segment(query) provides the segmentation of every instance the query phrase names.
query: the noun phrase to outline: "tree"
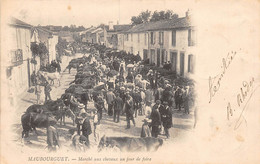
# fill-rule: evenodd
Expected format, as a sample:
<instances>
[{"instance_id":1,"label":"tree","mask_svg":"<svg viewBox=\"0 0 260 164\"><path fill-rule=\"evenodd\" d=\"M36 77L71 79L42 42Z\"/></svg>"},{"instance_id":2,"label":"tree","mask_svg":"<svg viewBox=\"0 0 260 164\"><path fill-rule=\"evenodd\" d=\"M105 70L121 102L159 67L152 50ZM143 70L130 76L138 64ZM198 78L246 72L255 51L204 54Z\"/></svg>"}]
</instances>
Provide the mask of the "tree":
<instances>
[{"instance_id":1,"label":"tree","mask_svg":"<svg viewBox=\"0 0 260 164\"><path fill-rule=\"evenodd\" d=\"M140 13L139 15L142 19L143 23L149 22L151 15L151 11L146 10L146 11Z\"/></svg>"},{"instance_id":2,"label":"tree","mask_svg":"<svg viewBox=\"0 0 260 164\"><path fill-rule=\"evenodd\" d=\"M151 15L151 11L146 10L146 11L141 12L138 16L134 16L131 18L132 24L133 25L135 25L143 23L149 22Z\"/></svg>"},{"instance_id":3,"label":"tree","mask_svg":"<svg viewBox=\"0 0 260 164\"><path fill-rule=\"evenodd\" d=\"M31 62L36 65L37 63L35 58L37 57L35 56L39 56L40 58L40 63L41 61L40 65L43 65L43 63L47 58L47 54L49 53L47 48L45 44L43 43L41 43L37 44L36 42L32 42L31 45L31 49L33 58Z\"/></svg>"},{"instance_id":4,"label":"tree","mask_svg":"<svg viewBox=\"0 0 260 164\"><path fill-rule=\"evenodd\" d=\"M178 15L174 13L173 12L172 10L168 10L165 12L166 11L161 11L157 12L159 11L154 11L154 12L151 17L150 21L153 22L159 21L161 20L165 20L174 19L178 18Z\"/></svg>"},{"instance_id":5,"label":"tree","mask_svg":"<svg viewBox=\"0 0 260 164\"><path fill-rule=\"evenodd\" d=\"M78 26L77 30L75 31L84 31L85 29L85 27L83 26Z\"/></svg>"},{"instance_id":6,"label":"tree","mask_svg":"<svg viewBox=\"0 0 260 164\"><path fill-rule=\"evenodd\" d=\"M68 26L64 26L62 30L65 31L69 31L69 27Z\"/></svg>"},{"instance_id":7,"label":"tree","mask_svg":"<svg viewBox=\"0 0 260 164\"><path fill-rule=\"evenodd\" d=\"M132 23L132 25L135 25L143 23L142 18L139 16L135 17L137 16L133 16L131 19Z\"/></svg>"},{"instance_id":8,"label":"tree","mask_svg":"<svg viewBox=\"0 0 260 164\"><path fill-rule=\"evenodd\" d=\"M66 40L63 40L60 36L58 39L58 44L56 45L56 49L58 53L57 60L61 60L61 57L64 53L64 49L66 49L68 42L67 44Z\"/></svg>"},{"instance_id":9,"label":"tree","mask_svg":"<svg viewBox=\"0 0 260 164\"><path fill-rule=\"evenodd\" d=\"M48 58L47 54L49 53L47 48L45 44L41 42L40 44L39 42L39 55L41 64L39 65L44 65L48 62L46 61Z\"/></svg>"},{"instance_id":10,"label":"tree","mask_svg":"<svg viewBox=\"0 0 260 164\"><path fill-rule=\"evenodd\" d=\"M153 13L151 18L150 21L152 22L159 21L161 17L159 12L158 11L154 11L154 13Z\"/></svg>"}]
</instances>

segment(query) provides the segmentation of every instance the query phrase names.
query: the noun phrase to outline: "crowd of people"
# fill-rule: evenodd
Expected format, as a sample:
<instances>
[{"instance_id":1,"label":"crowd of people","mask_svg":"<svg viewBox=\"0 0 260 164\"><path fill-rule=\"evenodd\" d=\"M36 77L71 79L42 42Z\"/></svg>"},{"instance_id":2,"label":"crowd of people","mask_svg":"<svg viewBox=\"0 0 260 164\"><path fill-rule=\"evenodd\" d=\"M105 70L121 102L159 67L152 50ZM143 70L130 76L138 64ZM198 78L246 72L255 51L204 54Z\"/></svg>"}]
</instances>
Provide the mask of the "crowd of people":
<instances>
[{"instance_id":1,"label":"crowd of people","mask_svg":"<svg viewBox=\"0 0 260 164\"><path fill-rule=\"evenodd\" d=\"M92 69L89 75L95 75L95 88L100 88L90 92L89 89L79 96L71 95L68 99L69 104L64 101L67 108L72 108L73 105L79 111L76 115L76 130L71 132L72 136L72 142L76 148L77 143L84 144L88 149L90 146L89 135L94 134L95 141L99 142L100 125L102 122L104 112L116 123L120 122L122 117L126 117L126 130L136 126L136 118L142 116L143 120L142 130L140 132L140 137L157 137L163 134L168 138L170 137L169 129L173 126L173 113L174 109L178 109L180 111L184 109L184 114L190 114L190 109L193 105L193 96L194 98L193 86L178 86L165 79L165 77L159 75L159 73L153 70L149 70L147 74L141 75L142 66L140 62L126 65L124 60L114 57L104 59L103 57L100 61L100 56L99 52L89 54L90 62L79 62L77 69L77 76L85 73L81 71L91 65ZM51 100L50 94L51 88L47 81L44 86L45 101ZM36 76L32 78L35 85L37 97L39 92L38 85L40 75ZM95 109L88 108L88 101L93 101ZM51 131L54 129L47 127ZM55 134L53 137L57 138Z\"/></svg>"},{"instance_id":2,"label":"crowd of people","mask_svg":"<svg viewBox=\"0 0 260 164\"><path fill-rule=\"evenodd\" d=\"M95 69L98 74L96 84L99 85L101 80L105 81L105 87L98 92L92 93L88 98L88 102L93 100L95 108L94 113L95 117L94 126L94 131L98 128L102 120L104 112L105 111L109 117L112 117L115 123L119 123L122 116L126 117L126 129L130 129L132 124L134 128L136 125L136 118L140 116L144 116L142 130L140 136L143 137L157 137L164 132L165 136L169 139L170 135L169 130L173 125L172 114L174 109L178 109L180 111L184 109L184 114L190 114L190 109L193 104L193 86L175 86L168 81L163 76L157 79L158 73L151 70L149 70L144 79L140 73L140 63L135 63L129 66L125 65L125 61L115 58L99 61L95 60L95 55L98 56L98 53L93 55L90 63L94 65ZM92 130L88 128L84 128L83 123L78 122L78 133L80 136L80 130L88 141L88 137ZM111 69L116 71L115 75L110 75ZM79 67L83 67L88 63L81 63ZM95 132L94 132L95 139L99 135ZM83 114L89 110L85 107ZM86 118L83 122L90 122Z\"/></svg>"}]
</instances>

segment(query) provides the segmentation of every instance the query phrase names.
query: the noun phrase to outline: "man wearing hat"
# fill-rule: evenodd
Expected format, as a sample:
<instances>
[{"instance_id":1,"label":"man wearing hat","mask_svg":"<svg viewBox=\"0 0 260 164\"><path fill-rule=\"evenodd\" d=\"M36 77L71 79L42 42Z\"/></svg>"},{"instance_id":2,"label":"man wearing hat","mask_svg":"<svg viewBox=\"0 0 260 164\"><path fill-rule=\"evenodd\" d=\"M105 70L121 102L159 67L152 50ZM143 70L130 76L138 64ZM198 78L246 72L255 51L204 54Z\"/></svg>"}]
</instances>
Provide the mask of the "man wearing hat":
<instances>
[{"instance_id":1,"label":"man wearing hat","mask_svg":"<svg viewBox=\"0 0 260 164\"><path fill-rule=\"evenodd\" d=\"M157 138L159 134L160 130L159 130L162 123L161 122L161 115L159 111L159 109L161 105L161 101L159 100L157 100L154 106L153 106L150 118L152 120L151 124L152 130L152 137L153 137Z\"/></svg>"},{"instance_id":2,"label":"man wearing hat","mask_svg":"<svg viewBox=\"0 0 260 164\"><path fill-rule=\"evenodd\" d=\"M136 118L138 114L138 110L140 106L141 100L141 96L138 88L136 86L135 90L136 91L132 93L133 101L134 104L133 104L135 115ZM142 116L142 111L141 114ZM140 112L139 113L140 115Z\"/></svg>"},{"instance_id":3,"label":"man wearing hat","mask_svg":"<svg viewBox=\"0 0 260 164\"><path fill-rule=\"evenodd\" d=\"M170 138L169 130L172 126L173 125L172 120L172 114L171 109L168 105L168 102L166 101L164 101L162 106L159 109L161 116L161 120L164 128L165 134L168 140L169 136Z\"/></svg>"},{"instance_id":4,"label":"man wearing hat","mask_svg":"<svg viewBox=\"0 0 260 164\"><path fill-rule=\"evenodd\" d=\"M112 93L113 89L111 87L108 92L107 91L106 99L108 106L108 115L111 116L113 115L113 100L114 102L115 96L113 92Z\"/></svg>"},{"instance_id":5,"label":"man wearing hat","mask_svg":"<svg viewBox=\"0 0 260 164\"><path fill-rule=\"evenodd\" d=\"M118 123L119 121L120 112L122 109L124 104L122 99L119 94L120 93L116 93L116 97L114 101L114 122Z\"/></svg>"},{"instance_id":6,"label":"man wearing hat","mask_svg":"<svg viewBox=\"0 0 260 164\"><path fill-rule=\"evenodd\" d=\"M47 116L47 138L48 150L51 151L56 151L56 146L59 146L60 148L59 137L56 127L53 125L56 125L56 120L50 116Z\"/></svg>"},{"instance_id":7,"label":"man wearing hat","mask_svg":"<svg viewBox=\"0 0 260 164\"><path fill-rule=\"evenodd\" d=\"M172 101L173 95L171 91L171 87L168 83L166 86L166 87L162 93L162 99L160 100L165 101L167 101L169 106L172 106Z\"/></svg>"},{"instance_id":8,"label":"man wearing hat","mask_svg":"<svg viewBox=\"0 0 260 164\"><path fill-rule=\"evenodd\" d=\"M81 114L81 115L83 119L82 127L81 131L82 129L82 135L86 137L87 139L86 145L89 147L90 146L89 143L89 135L92 133L90 121L86 112L84 113Z\"/></svg>"},{"instance_id":9,"label":"man wearing hat","mask_svg":"<svg viewBox=\"0 0 260 164\"><path fill-rule=\"evenodd\" d=\"M177 86L177 89L174 96L175 100L176 108L179 109L180 112L181 109L182 100L183 92L181 88Z\"/></svg>"},{"instance_id":10,"label":"man wearing hat","mask_svg":"<svg viewBox=\"0 0 260 164\"><path fill-rule=\"evenodd\" d=\"M189 90L189 86L185 86L185 90L183 94L183 102L184 108L185 112L184 110L185 114L189 114L190 113L189 110L190 97Z\"/></svg>"},{"instance_id":11,"label":"man wearing hat","mask_svg":"<svg viewBox=\"0 0 260 164\"><path fill-rule=\"evenodd\" d=\"M126 100L126 96L125 92L126 94L125 87L121 87L120 90L119 94L123 101L123 108L121 112L121 114L122 116L125 112L125 106L124 108Z\"/></svg>"},{"instance_id":12,"label":"man wearing hat","mask_svg":"<svg viewBox=\"0 0 260 164\"><path fill-rule=\"evenodd\" d=\"M126 96L125 108L126 116L127 124L127 128L125 129L129 129L130 127L130 121L131 119L135 127L135 121L133 116L134 112L133 105L133 98L131 97L129 92L126 92L127 98Z\"/></svg>"}]
</instances>

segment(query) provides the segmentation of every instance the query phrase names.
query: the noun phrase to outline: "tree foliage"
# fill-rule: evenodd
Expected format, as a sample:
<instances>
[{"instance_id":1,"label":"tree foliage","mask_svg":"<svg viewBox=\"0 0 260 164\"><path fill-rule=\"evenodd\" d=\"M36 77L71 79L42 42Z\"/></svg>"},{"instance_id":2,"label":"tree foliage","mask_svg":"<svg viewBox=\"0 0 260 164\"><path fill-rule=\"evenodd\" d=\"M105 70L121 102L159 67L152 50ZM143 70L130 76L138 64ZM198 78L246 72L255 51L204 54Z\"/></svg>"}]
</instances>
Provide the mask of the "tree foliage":
<instances>
[{"instance_id":1,"label":"tree foliage","mask_svg":"<svg viewBox=\"0 0 260 164\"><path fill-rule=\"evenodd\" d=\"M78 26L78 27L75 25L71 25L69 26L65 26L61 29L64 31L77 32L84 31L85 29L85 27L83 26Z\"/></svg>"},{"instance_id":2,"label":"tree foliage","mask_svg":"<svg viewBox=\"0 0 260 164\"><path fill-rule=\"evenodd\" d=\"M68 43L65 39L63 40L60 36L58 39L58 44L56 45L56 49L58 53L58 58L60 58L64 53L64 49L66 49L68 44Z\"/></svg>"},{"instance_id":3,"label":"tree foliage","mask_svg":"<svg viewBox=\"0 0 260 164\"><path fill-rule=\"evenodd\" d=\"M163 11L164 10L160 11L154 11L152 15L151 13L152 12L147 10L142 12L137 16L133 16L131 19L132 24L135 25L148 22L154 22L162 20L166 20L178 18L178 15L176 14L171 10Z\"/></svg>"},{"instance_id":4,"label":"tree foliage","mask_svg":"<svg viewBox=\"0 0 260 164\"><path fill-rule=\"evenodd\" d=\"M35 56L43 57L44 55L48 54L48 50L45 44L43 43L41 43L37 44L36 42L32 42L31 44L31 48L30 48L32 52L33 57L35 58Z\"/></svg>"}]
</instances>

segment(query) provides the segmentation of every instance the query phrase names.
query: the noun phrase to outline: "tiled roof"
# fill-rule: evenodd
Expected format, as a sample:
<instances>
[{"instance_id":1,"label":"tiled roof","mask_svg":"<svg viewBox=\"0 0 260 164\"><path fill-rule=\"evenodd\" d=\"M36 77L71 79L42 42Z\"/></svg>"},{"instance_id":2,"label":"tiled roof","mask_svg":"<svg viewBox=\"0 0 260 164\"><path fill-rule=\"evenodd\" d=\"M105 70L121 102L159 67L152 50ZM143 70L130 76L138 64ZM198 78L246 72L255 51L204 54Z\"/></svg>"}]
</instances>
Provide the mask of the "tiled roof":
<instances>
[{"instance_id":1,"label":"tiled roof","mask_svg":"<svg viewBox=\"0 0 260 164\"><path fill-rule=\"evenodd\" d=\"M147 31L160 30L164 30L178 28L182 28L189 27L193 26L189 17L181 17L183 18L178 18L169 20L165 20L154 22L143 23L135 26L126 32L127 33L135 33Z\"/></svg>"},{"instance_id":2,"label":"tiled roof","mask_svg":"<svg viewBox=\"0 0 260 164\"><path fill-rule=\"evenodd\" d=\"M16 18L12 17L9 24L15 26L19 26L27 28L32 28L33 26L20 20Z\"/></svg>"},{"instance_id":3,"label":"tiled roof","mask_svg":"<svg viewBox=\"0 0 260 164\"><path fill-rule=\"evenodd\" d=\"M131 27L132 29L132 25L127 25L129 24L125 25L113 25L113 29L111 30L109 30L109 26L107 24L105 27L106 31L109 32L121 32L129 30Z\"/></svg>"},{"instance_id":4,"label":"tiled roof","mask_svg":"<svg viewBox=\"0 0 260 164\"><path fill-rule=\"evenodd\" d=\"M43 27L37 26L39 27L35 27L36 29L46 33L53 34L54 32L47 29Z\"/></svg>"},{"instance_id":5,"label":"tiled roof","mask_svg":"<svg viewBox=\"0 0 260 164\"><path fill-rule=\"evenodd\" d=\"M97 28L91 31L91 33L98 33L104 30L101 29L103 28L98 27L100 28Z\"/></svg>"}]
</instances>

